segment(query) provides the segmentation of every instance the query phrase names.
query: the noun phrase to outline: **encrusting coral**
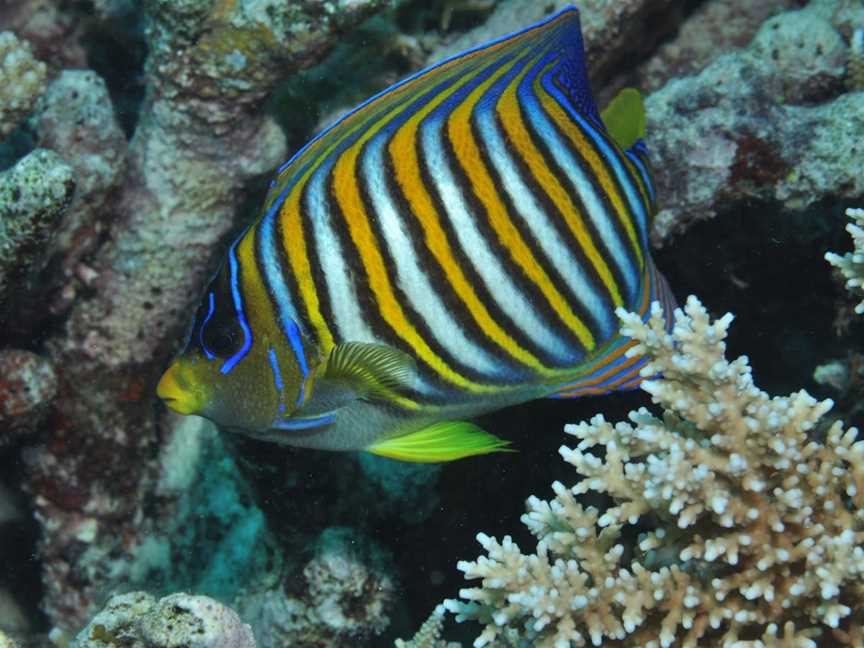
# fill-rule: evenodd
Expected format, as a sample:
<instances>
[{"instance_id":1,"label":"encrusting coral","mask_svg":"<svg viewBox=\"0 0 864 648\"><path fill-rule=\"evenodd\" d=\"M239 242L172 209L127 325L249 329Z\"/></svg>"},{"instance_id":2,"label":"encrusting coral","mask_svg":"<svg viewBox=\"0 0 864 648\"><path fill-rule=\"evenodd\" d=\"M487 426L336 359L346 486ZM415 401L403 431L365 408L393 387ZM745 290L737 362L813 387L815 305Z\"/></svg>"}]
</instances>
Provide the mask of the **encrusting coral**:
<instances>
[{"instance_id":1,"label":"encrusting coral","mask_svg":"<svg viewBox=\"0 0 864 648\"><path fill-rule=\"evenodd\" d=\"M35 275L46 262L45 250L52 240L61 219L74 194L75 184L73 169L51 150L36 149L16 163L11 169L0 173L0 303L4 300L14 284L19 294L26 289Z\"/></svg>"},{"instance_id":2,"label":"encrusting coral","mask_svg":"<svg viewBox=\"0 0 864 648\"><path fill-rule=\"evenodd\" d=\"M236 609L255 628L258 642L264 648L291 646L295 648L316 648L320 646L366 645L370 636L380 634L389 625L389 614L395 593L395 584L389 573L393 571L389 560L374 542L349 528L333 527L324 531L315 543L313 556L295 572L259 590L242 592L236 599Z\"/></svg>"},{"instance_id":3,"label":"encrusting coral","mask_svg":"<svg viewBox=\"0 0 864 648\"><path fill-rule=\"evenodd\" d=\"M170 595L158 600L146 592L132 592L113 596L106 605L78 635L72 643L72 648L110 648L122 645L134 645L143 648L174 648L182 646L189 648L256 648L256 643L250 627L244 623L233 610L209 597L178 593Z\"/></svg>"},{"instance_id":4,"label":"encrusting coral","mask_svg":"<svg viewBox=\"0 0 864 648\"><path fill-rule=\"evenodd\" d=\"M864 291L864 209L851 209L846 209L846 214L853 222L846 225L846 230L852 236L854 248L852 252L841 255L831 252L825 253L825 259L832 265L838 268L846 279L846 287L854 294L861 296ZM864 313L864 299L855 306L855 312L859 314Z\"/></svg>"},{"instance_id":5,"label":"encrusting coral","mask_svg":"<svg viewBox=\"0 0 864 648\"><path fill-rule=\"evenodd\" d=\"M718 57L692 77L674 78L646 98L647 127L658 195L663 197L652 235L658 242L686 229L692 222L728 212L729 205L754 200L777 201L789 212L800 212L821 198L848 199L860 196L864 188L861 158L855 148L864 130L861 93L844 93L848 49L841 32L864 19L864 5L833 0L813 0L800 10L784 12L766 21L746 48Z\"/></svg>"},{"instance_id":6,"label":"encrusting coral","mask_svg":"<svg viewBox=\"0 0 864 648\"><path fill-rule=\"evenodd\" d=\"M0 648L18 648L18 644L10 637L0 630Z\"/></svg>"},{"instance_id":7,"label":"encrusting coral","mask_svg":"<svg viewBox=\"0 0 864 648\"><path fill-rule=\"evenodd\" d=\"M50 277L44 282L62 296L50 295L51 309L55 314L70 303L75 297L78 282L87 287L92 285L95 273L80 262L83 257L95 250L111 219L104 209L110 193L122 179L126 164L127 140L121 128L104 79L92 70L64 70L53 79L36 105L27 123L36 137L38 146L59 152L74 171L76 190L73 200L55 235L54 247L58 253L62 277ZM54 288L54 282L61 283L62 287Z\"/></svg>"},{"instance_id":8,"label":"encrusting coral","mask_svg":"<svg viewBox=\"0 0 864 648\"><path fill-rule=\"evenodd\" d=\"M856 442L857 432L837 422L823 430L818 424L833 402L816 400L803 391L773 399L754 385L747 359L725 360L725 341L731 314L712 322L699 300L690 296L683 311L677 309L673 332L668 334L656 303L646 324L636 314L620 312L623 333L639 342L630 353L649 355L645 376L661 376L642 385L664 411L661 420L643 408L630 414L630 422L609 423L600 415L564 430L579 440L575 448L561 447L561 456L584 476L573 488L554 482L554 500L530 498L523 522L538 540L535 554L523 554L509 536L500 541L481 533L477 537L487 553L476 561L458 563L467 579L482 579L480 586L461 590L462 599L444 603L462 620L473 619L485 625L474 646L516 638L538 648L592 645L657 646L737 645L766 646L862 645L864 553L864 442ZM591 492L610 496L614 504L604 510L582 505L576 497ZM641 535L631 556L624 537L638 524L653 527Z\"/></svg>"},{"instance_id":9,"label":"encrusting coral","mask_svg":"<svg viewBox=\"0 0 864 648\"><path fill-rule=\"evenodd\" d=\"M7 136L30 111L33 105L45 89L46 64L34 59L29 43L18 39L11 31L0 32L0 138Z\"/></svg>"}]
</instances>

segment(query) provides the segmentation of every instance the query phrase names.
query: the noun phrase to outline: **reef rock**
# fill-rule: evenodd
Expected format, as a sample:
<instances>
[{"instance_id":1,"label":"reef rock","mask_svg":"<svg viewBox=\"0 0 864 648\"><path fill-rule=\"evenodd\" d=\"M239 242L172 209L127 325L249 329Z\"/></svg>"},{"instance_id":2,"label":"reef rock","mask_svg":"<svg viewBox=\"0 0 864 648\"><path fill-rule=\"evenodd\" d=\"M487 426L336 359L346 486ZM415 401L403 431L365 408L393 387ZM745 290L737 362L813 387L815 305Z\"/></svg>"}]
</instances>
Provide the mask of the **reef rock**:
<instances>
[{"instance_id":1,"label":"reef rock","mask_svg":"<svg viewBox=\"0 0 864 648\"><path fill-rule=\"evenodd\" d=\"M837 29L849 19L845 14L828 12L821 2L805 9L781 14L768 19L746 49L719 57L698 75L672 80L646 99L649 141L661 207L655 222L655 241L660 242L697 219L710 218L722 207L746 200L778 202L786 209L801 210L820 198L844 199L864 194L864 160L858 148L864 136L864 93L843 94L847 48Z\"/></svg>"},{"instance_id":2,"label":"reef rock","mask_svg":"<svg viewBox=\"0 0 864 648\"><path fill-rule=\"evenodd\" d=\"M211 254L231 230L248 182L273 170L286 156L285 137L263 108L264 100L279 80L319 59L350 27L385 4L380 0L317 0L300 3L231 2L149 0L141 9L147 53L143 71L145 97L125 157L125 169L97 218L109 224L78 276L88 290L69 296L68 316L46 345L56 366L63 368L52 441L28 453L27 487L43 531L40 547L45 592L44 611L61 631L80 627L106 591L126 586L142 563L131 555L146 549L152 525L161 526L150 504L157 479L160 438L151 397L157 373L211 268ZM112 124L106 107L83 103L74 109L97 119L83 125ZM75 86L100 85L85 73L76 79L64 75L57 90L60 96ZM103 173L92 186L101 198L114 177ZM54 142L74 134L75 124L64 122ZM122 148L113 135L99 153ZM14 13L9 24L24 21L23 14ZM88 162L76 154L75 164Z\"/></svg>"},{"instance_id":3,"label":"reef rock","mask_svg":"<svg viewBox=\"0 0 864 648\"><path fill-rule=\"evenodd\" d=\"M100 217L110 192L122 178L127 150L126 137L120 127L105 81L92 70L64 70L51 82L43 96L37 103L28 125L35 133L40 147L62 152L64 159L73 168L77 182L76 192L66 215L57 232L54 246L62 257L61 264L65 280L74 275L79 283L90 286L96 278L93 272L78 264L81 257L95 249L104 230ZM75 296L75 286L66 288L65 301L69 303ZM60 309L52 302L52 310L56 312Z\"/></svg>"},{"instance_id":4,"label":"reef rock","mask_svg":"<svg viewBox=\"0 0 864 648\"><path fill-rule=\"evenodd\" d=\"M242 622L240 618L233 610L211 598L183 593L172 594L157 601L151 595L144 592L133 592L112 597L103 609L72 642L70 648L113 648L119 645L134 645L143 648L255 648L256 644L250 627Z\"/></svg>"},{"instance_id":5,"label":"reef rock","mask_svg":"<svg viewBox=\"0 0 864 648\"><path fill-rule=\"evenodd\" d=\"M45 87L46 65L35 59L28 43L18 39L12 32L1 32L0 37L0 138L7 136L29 112Z\"/></svg>"},{"instance_id":6,"label":"reef rock","mask_svg":"<svg viewBox=\"0 0 864 648\"><path fill-rule=\"evenodd\" d=\"M26 284L43 265L47 257L47 249L59 224L59 220L72 198L75 187L72 169L53 151L37 149L26 156L13 167L0 175L0 303L14 282L18 294L25 288ZM6 317L0 316L0 326Z\"/></svg>"},{"instance_id":7,"label":"reef rock","mask_svg":"<svg viewBox=\"0 0 864 648\"><path fill-rule=\"evenodd\" d=\"M19 350L4 349L0 351L0 448L21 434L35 427L46 412L47 407L57 390L57 376L50 361L32 352Z\"/></svg>"},{"instance_id":8,"label":"reef rock","mask_svg":"<svg viewBox=\"0 0 864 648\"><path fill-rule=\"evenodd\" d=\"M314 556L301 568L296 576L289 576L276 586L238 596L237 607L243 617L251 623L263 648L289 647L298 648L334 647L347 645L366 646L369 636L381 633L388 626L390 609L394 601L395 587L385 560L375 544L350 529L333 527L322 533L315 547Z\"/></svg>"}]
</instances>

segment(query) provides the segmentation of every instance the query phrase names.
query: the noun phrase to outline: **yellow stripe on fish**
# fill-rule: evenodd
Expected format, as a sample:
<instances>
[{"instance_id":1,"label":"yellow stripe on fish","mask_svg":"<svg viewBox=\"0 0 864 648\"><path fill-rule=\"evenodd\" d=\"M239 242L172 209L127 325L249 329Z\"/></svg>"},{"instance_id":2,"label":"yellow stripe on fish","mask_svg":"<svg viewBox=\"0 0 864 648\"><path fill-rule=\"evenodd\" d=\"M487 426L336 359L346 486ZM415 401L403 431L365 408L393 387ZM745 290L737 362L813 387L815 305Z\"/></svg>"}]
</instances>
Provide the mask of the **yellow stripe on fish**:
<instances>
[{"instance_id":1,"label":"yellow stripe on fish","mask_svg":"<svg viewBox=\"0 0 864 648\"><path fill-rule=\"evenodd\" d=\"M441 216L435 206L422 176L416 146L419 125L430 113L441 105L448 95L442 93L418 111L394 134L389 145L389 152L397 181L408 203L409 208L416 217L423 230L424 239L430 251L473 320L487 337L519 362L543 375L548 375L551 370L534 354L522 347L494 318L470 282L455 256L452 243L441 225ZM454 91L470 79L466 76L454 85Z\"/></svg>"}]
</instances>

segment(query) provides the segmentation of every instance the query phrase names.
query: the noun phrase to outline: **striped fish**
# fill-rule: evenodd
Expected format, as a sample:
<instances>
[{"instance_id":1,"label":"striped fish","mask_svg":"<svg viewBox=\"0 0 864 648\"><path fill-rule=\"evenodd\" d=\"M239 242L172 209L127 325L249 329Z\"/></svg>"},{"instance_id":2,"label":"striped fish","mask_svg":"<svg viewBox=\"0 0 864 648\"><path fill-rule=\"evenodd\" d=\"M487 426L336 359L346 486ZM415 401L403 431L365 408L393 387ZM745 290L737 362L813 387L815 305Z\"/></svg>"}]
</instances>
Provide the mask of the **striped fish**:
<instances>
[{"instance_id":1,"label":"striped fish","mask_svg":"<svg viewBox=\"0 0 864 648\"><path fill-rule=\"evenodd\" d=\"M624 90L600 117L588 83L577 9L569 8L536 25L458 55L414 75L363 103L304 147L278 171L259 219L230 246L225 263L209 286L194 319L187 344L159 382L158 395L176 412L201 414L228 428L290 445L337 450L362 450L410 461L444 461L500 449L505 443L464 420L482 413L541 397L568 398L637 387L642 359L625 355L631 342L619 336L615 310L620 307L646 314L655 299L670 313L674 300L649 255L648 232L656 198L642 138L645 117L638 92Z\"/></svg>"}]
</instances>

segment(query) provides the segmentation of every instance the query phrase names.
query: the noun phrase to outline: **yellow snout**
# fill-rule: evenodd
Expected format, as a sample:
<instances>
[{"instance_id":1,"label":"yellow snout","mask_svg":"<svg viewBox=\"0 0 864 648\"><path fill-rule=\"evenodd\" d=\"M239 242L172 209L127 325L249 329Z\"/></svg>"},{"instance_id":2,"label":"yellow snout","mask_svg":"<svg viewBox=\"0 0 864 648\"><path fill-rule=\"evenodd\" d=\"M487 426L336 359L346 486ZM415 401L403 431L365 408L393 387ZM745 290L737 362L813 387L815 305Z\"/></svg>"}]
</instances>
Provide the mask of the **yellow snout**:
<instances>
[{"instance_id":1,"label":"yellow snout","mask_svg":"<svg viewBox=\"0 0 864 648\"><path fill-rule=\"evenodd\" d=\"M189 384L179 363L175 362L163 374L157 386L157 396L165 402L166 406L179 413L186 415L199 413L203 404L201 396Z\"/></svg>"}]
</instances>

